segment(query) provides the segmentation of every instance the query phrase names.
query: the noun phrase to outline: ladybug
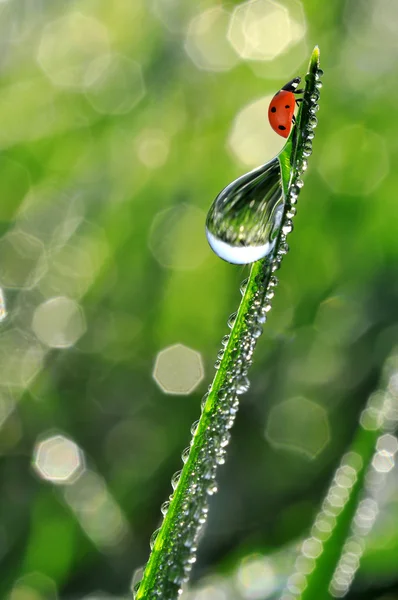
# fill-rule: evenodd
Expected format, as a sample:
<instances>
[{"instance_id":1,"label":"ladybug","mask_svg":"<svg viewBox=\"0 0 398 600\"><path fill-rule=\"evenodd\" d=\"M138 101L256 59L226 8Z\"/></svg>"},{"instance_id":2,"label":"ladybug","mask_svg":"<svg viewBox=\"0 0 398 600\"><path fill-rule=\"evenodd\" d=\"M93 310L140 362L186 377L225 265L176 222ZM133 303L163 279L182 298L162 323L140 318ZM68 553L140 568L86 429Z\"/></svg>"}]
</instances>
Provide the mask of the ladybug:
<instances>
[{"instance_id":1,"label":"ladybug","mask_svg":"<svg viewBox=\"0 0 398 600\"><path fill-rule=\"evenodd\" d=\"M268 111L269 122L273 130L282 137L287 138L289 135L292 125L295 121L294 111L295 105L302 101L302 98L295 98L295 94L300 94L304 92L304 89L297 89L301 79L300 77L296 77L290 81L277 92L271 101Z\"/></svg>"}]
</instances>

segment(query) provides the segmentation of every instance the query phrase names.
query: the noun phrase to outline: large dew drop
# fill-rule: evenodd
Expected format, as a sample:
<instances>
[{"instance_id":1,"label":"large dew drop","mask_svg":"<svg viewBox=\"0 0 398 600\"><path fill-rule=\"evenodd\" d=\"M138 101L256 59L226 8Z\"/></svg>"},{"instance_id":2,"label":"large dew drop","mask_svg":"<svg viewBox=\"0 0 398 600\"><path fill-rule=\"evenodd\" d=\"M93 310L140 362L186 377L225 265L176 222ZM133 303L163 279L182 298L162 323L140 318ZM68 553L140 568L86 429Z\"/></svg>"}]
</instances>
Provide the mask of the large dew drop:
<instances>
[{"instance_id":1,"label":"large dew drop","mask_svg":"<svg viewBox=\"0 0 398 600\"><path fill-rule=\"evenodd\" d=\"M283 195L281 179L281 170L278 158L274 158L272 161L242 176L227 186L216 198L209 211L206 222L206 233L209 244L215 253L221 258L231 263L238 264L245 264L254 262L266 256L274 246L283 215Z\"/></svg>"}]
</instances>

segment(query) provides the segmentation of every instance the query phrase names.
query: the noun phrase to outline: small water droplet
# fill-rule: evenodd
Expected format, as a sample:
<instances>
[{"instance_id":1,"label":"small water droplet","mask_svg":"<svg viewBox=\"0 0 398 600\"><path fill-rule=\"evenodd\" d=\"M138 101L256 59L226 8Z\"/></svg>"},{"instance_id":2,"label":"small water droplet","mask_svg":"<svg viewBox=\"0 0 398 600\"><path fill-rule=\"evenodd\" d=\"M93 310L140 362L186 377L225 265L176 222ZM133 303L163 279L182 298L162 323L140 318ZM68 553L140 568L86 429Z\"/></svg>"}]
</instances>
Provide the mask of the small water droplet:
<instances>
[{"instance_id":1,"label":"small water droplet","mask_svg":"<svg viewBox=\"0 0 398 600\"><path fill-rule=\"evenodd\" d=\"M317 87L315 88L321 89L323 85L321 81L316 81L315 86Z\"/></svg>"},{"instance_id":2,"label":"small water droplet","mask_svg":"<svg viewBox=\"0 0 398 600\"><path fill-rule=\"evenodd\" d=\"M150 540L150 549L153 550L155 543L160 531L160 528L156 530L152 533Z\"/></svg>"},{"instance_id":3,"label":"small water droplet","mask_svg":"<svg viewBox=\"0 0 398 600\"><path fill-rule=\"evenodd\" d=\"M190 447L188 447L183 450L181 457L184 464L187 462L189 455L190 451Z\"/></svg>"},{"instance_id":4,"label":"small water droplet","mask_svg":"<svg viewBox=\"0 0 398 600\"><path fill-rule=\"evenodd\" d=\"M276 287L278 285L279 281L277 277L275 276L271 276L269 282L269 287Z\"/></svg>"},{"instance_id":5,"label":"small water droplet","mask_svg":"<svg viewBox=\"0 0 398 600\"><path fill-rule=\"evenodd\" d=\"M192 425L190 431L193 437L195 435L199 425L199 420L196 420Z\"/></svg>"},{"instance_id":6,"label":"small water droplet","mask_svg":"<svg viewBox=\"0 0 398 600\"><path fill-rule=\"evenodd\" d=\"M296 215L297 211L296 207L295 206L291 206L286 213L286 217L290 219L294 217Z\"/></svg>"},{"instance_id":7,"label":"small water droplet","mask_svg":"<svg viewBox=\"0 0 398 600\"><path fill-rule=\"evenodd\" d=\"M304 186L304 182L300 179L297 179L295 183L296 186L300 189Z\"/></svg>"},{"instance_id":8,"label":"small water droplet","mask_svg":"<svg viewBox=\"0 0 398 600\"><path fill-rule=\"evenodd\" d=\"M242 377L239 381L236 388L236 393L240 395L245 393L249 390L250 384L249 379L246 377Z\"/></svg>"},{"instance_id":9,"label":"small water droplet","mask_svg":"<svg viewBox=\"0 0 398 600\"><path fill-rule=\"evenodd\" d=\"M272 262L271 269L272 272L276 272L280 268L281 264L280 260L276 259Z\"/></svg>"},{"instance_id":10,"label":"small water droplet","mask_svg":"<svg viewBox=\"0 0 398 600\"><path fill-rule=\"evenodd\" d=\"M175 473L174 474L171 480L171 484L173 489L175 490L177 486L181 476L182 470L180 470Z\"/></svg>"},{"instance_id":11,"label":"small water droplet","mask_svg":"<svg viewBox=\"0 0 398 600\"><path fill-rule=\"evenodd\" d=\"M318 68L317 71L317 75L320 77L324 75L324 71L320 68Z\"/></svg>"},{"instance_id":12,"label":"small water droplet","mask_svg":"<svg viewBox=\"0 0 398 600\"><path fill-rule=\"evenodd\" d=\"M222 339L221 341L221 345L225 346L227 345L230 338L230 336L229 335L225 335Z\"/></svg>"},{"instance_id":13,"label":"small water droplet","mask_svg":"<svg viewBox=\"0 0 398 600\"><path fill-rule=\"evenodd\" d=\"M210 245L215 253L226 261L237 264L246 264L259 260L268 254L273 249L283 212L283 194L281 182L281 172L279 159L275 157L272 161L242 176L227 186L216 198L209 211L206 222L206 234Z\"/></svg>"},{"instance_id":14,"label":"small water droplet","mask_svg":"<svg viewBox=\"0 0 398 600\"><path fill-rule=\"evenodd\" d=\"M201 410L203 411L205 407L209 394L210 393L206 393L206 395L205 393L201 400Z\"/></svg>"},{"instance_id":15,"label":"small water droplet","mask_svg":"<svg viewBox=\"0 0 398 600\"><path fill-rule=\"evenodd\" d=\"M291 220L287 220L284 224L282 228L284 234L285 232L286 236L288 234L293 230L293 224Z\"/></svg>"},{"instance_id":16,"label":"small water droplet","mask_svg":"<svg viewBox=\"0 0 398 600\"><path fill-rule=\"evenodd\" d=\"M240 291L243 297L244 293L245 294L249 280L249 278L247 278L243 280L240 287Z\"/></svg>"},{"instance_id":17,"label":"small water droplet","mask_svg":"<svg viewBox=\"0 0 398 600\"><path fill-rule=\"evenodd\" d=\"M227 324L230 329L232 329L235 323L237 315L237 312L233 312L228 319Z\"/></svg>"},{"instance_id":18,"label":"small water droplet","mask_svg":"<svg viewBox=\"0 0 398 600\"><path fill-rule=\"evenodd\" d=\"M225 349L224 348L220 350L219 351L217 355L217 358L221 361L225 353Z\"/></svg>"},{"instance_id":19,"label":"small water droplet","mask_svg":"<svg viewBox=\"0 0 398 600\"><path fill-rule=\"evenodd\" d=\"M214 367L217 371L219 369L221 365L221 361L219 360L218 360L214 363Z\"/></svg>"},{"instance_id":20,"label":"small water droplet","mask_svg":"<svg viewBox=\"0 0 398 600\"><path fill-rule=\"evenodd\" d=\"M214 482L213 482L207 487L206 491L208 495L211 495L215 494L218 490L217 484Z\"/></svg>"},{"instance_id":21,"label":"small water droplet","mask_svg":"<svg viewBox=\"0 0 398 600\"><path fill-rule=\"evenodd\" d=\"M309 123L312 128L316 128L318 123L317 117L313 116L309 119Z\"/></svg>"},{"instance_id":22,"label":"small water droplet","mask_svg":"<svg viewBox=\"0 0 398 600\"><path fill-rule=\"evenodd\" d=\"M161 505L161 509L160 509L163 516L165 516L166 515L170 505L170 501L166 501Z\"/></svg>"}]
</instances>

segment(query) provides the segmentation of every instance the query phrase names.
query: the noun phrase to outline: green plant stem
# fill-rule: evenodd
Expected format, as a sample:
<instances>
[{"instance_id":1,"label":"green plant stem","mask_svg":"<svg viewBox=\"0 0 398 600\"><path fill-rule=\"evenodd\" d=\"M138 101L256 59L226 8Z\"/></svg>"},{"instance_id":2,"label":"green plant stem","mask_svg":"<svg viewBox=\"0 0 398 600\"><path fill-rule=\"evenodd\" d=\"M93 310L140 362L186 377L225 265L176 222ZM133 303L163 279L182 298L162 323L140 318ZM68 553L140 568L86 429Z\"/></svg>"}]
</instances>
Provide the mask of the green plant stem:
<instances>
[{"instance_id":1,"label":"green plant stem","mask_svg":"<svg viewBox=\"0 0 398 600\"><path fill-rule=\"evenodd\" d=\"M172 600L177 597L194 561L199 532L207 513L207 496L216 491L215 480L216 466L224 462L225 449L238 405L237 396L245 390L246 377L256 342L266 317L277 280L273 273L279 268L281 260L287 251L286 236L291 230L291 218L295 211L292 207L296 202L302 183L299 178L304 168L305 154L313 136L309 135L317 123L311 110L316 111L319 80L319 50L315 47L310 62L303 101L298 112L296 124L291 135L279 157L285 203L282 223L273 252L264 259L252 264L249 277L236 315L230 322L231 332L204 405L199 423L194 429L189 454L181 473L173 478L177 483L161 527L153 537L150 556L140 583L135 591L137 600L157 598Z\"/></svg>"}]
</instances>

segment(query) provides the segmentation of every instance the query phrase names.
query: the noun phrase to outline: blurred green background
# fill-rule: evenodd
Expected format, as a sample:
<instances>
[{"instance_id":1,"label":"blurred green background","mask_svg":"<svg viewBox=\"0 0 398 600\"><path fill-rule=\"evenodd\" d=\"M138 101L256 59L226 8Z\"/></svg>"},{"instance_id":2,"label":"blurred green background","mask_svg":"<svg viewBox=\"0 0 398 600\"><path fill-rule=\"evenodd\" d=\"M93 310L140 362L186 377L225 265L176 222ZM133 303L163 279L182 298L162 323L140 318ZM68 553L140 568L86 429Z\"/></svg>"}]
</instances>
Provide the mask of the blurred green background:
<instances>
[{"instance_id":1,"label":"blurred green background","mask_svg":"<svg viewBox=\"0 0 398 600\"><path fill-rule=\"evenodd\" d=\"M191 422L198 418L200 400L212 378L214 364L227 319L239 303L239 285L248 270L222 262L208 248L204 233L205 214L216 194L231 180L273 157L285 142L267 124L267 108L271 96L294 75L304 75L313 45L319 44L324 78L317 133L293 234L272 310L255 355L250 390L243 398L226 464L219 472L219 493L214 497L188 600L277 599L292 568L300 540L307 534L338 461L351 439L368 394L377 387L381 365L398 339L397 128L398 3L394 0L216 2L172 0L88 1L3 0L0 4L0 229L0 384L1 513L0 534L0 597L15 600L127 598L133 574L147 560L149 537L160 521L159 506L171 492L170 477L181 466L180 453L189 443ZM349 598L395 598L398 588L398 472L393 468L379 503L379 512L358 577Z\"/></svg>"}]
</instances>

